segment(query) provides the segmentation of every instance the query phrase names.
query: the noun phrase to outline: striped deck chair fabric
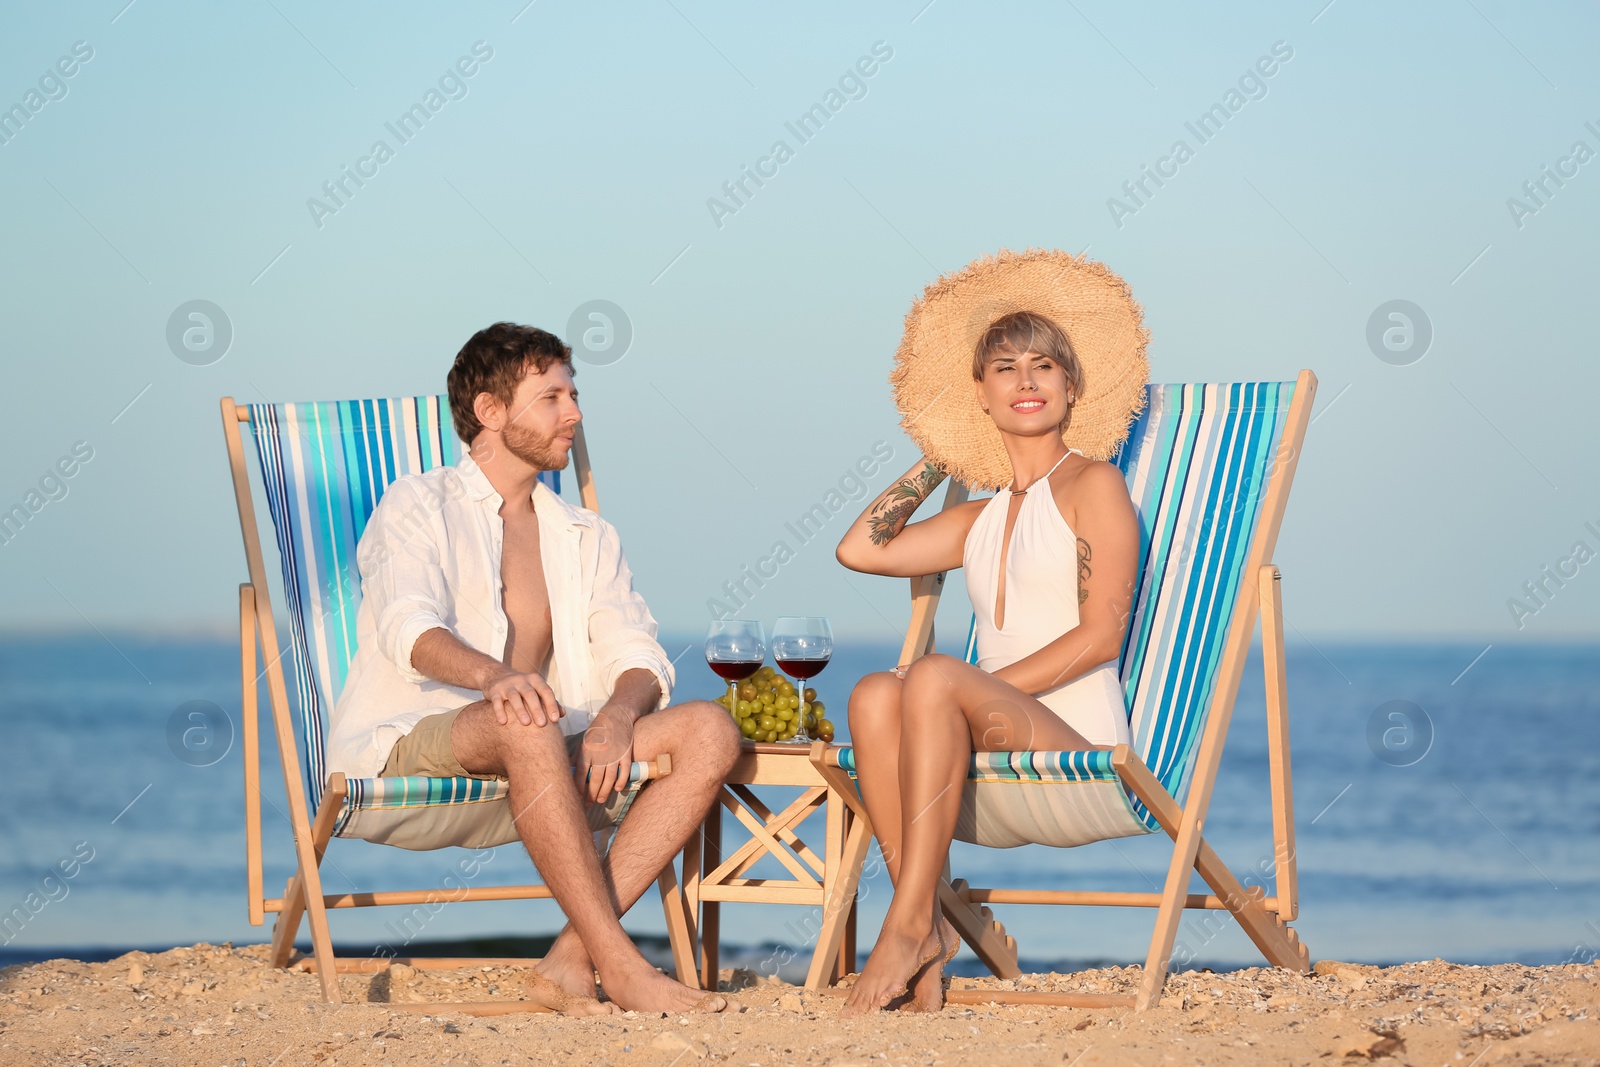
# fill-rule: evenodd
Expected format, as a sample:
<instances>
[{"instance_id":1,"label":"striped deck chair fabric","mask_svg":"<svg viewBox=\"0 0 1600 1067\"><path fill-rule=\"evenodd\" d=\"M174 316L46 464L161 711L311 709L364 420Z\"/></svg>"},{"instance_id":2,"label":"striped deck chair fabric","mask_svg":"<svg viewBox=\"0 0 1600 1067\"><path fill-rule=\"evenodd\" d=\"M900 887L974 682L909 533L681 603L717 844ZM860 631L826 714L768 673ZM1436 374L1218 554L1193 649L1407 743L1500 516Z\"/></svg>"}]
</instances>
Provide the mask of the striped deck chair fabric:
<instances>
[{"instance_id":1,"label":"striped deck chair fabric","mask_svg":"<svg viewBox=\"0 0 1600 1067\"><path fill-rule=\"evenodd\" d=\"M372 512L388 485L398 478L456 462L464 447L455 434L445 396L249 405L251 429L280 557L289 623L294 697L299 711L303 759L311 811L318 811L327 776L324 760L328 718L354 655L361 588L355 550ZM483 847L517 840L504 781L467 778L350 778L349 793L333 833L419 850L450 846ZM635 762L630 777L632 787L603 808L591 805L590 826L597 831L623 817L649 765ZM559 493L559 471L539 476Z\"/></svg>"},{"instance_id":2,"label":"striped deck chair fabric","mask_svg":"<svg viewBox=\"0 0 1600 1067\"><path fill-rule=\"evenodd\" d=\"M1113 461L1123 470L1140 523L1139 582L1119 663L1134 749L1176 801L1182 804L1239 592L1267 483L1276 463L1295 382L1279 382L1149 385L1146 407ZM1139 835L1160 829L1154 815L1121 785L1108 751L974 753L956 833L958 839L991 847L1012 847L1032 843L1069 847L1103 839ZM967 662L977 662L975 616L964 649ZM840 764L854 774L853 753L841 756Z\"/></svg>"}]
</instances>

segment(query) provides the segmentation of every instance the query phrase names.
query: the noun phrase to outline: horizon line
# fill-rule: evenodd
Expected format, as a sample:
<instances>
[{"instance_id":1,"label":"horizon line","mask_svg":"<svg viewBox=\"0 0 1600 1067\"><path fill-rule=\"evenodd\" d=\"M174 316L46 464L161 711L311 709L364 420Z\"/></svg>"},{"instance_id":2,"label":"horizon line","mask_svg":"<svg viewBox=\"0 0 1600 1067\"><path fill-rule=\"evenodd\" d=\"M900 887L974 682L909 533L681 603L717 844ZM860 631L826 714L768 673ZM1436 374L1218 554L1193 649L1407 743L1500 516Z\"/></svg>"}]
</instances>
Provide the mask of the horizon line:
<instances>
[{"instance_id":1,"label":"horizon line","mask_svg":"<svg viewBox=\"0 0 1600 1067\"><path fill-rule=\"evenodd\" d=\"M1600 643L1600 630L1548 634L1498 634L1440 631L1345 630L1301 631L1284 635L1286 647L1310 645L1320 642L1343 646L1400 643L1412 645L1509 645L1527 647ZM0 641L48 640L81 637L105 638L112 635L140 642L195 640L235 640L238 635L237 624L208 624L159 626L124 624L89 626L66 624L25 627L0 624ZM902 637L888 638L871 633L875 628L842 630L835 627L835 638L873 647L900 644ZM694 632L661 627L656 638L663 644L704 640ZM1259 630L1252 635L1252 645L1258 645L1261 639Z\"/></svg>"}]
</instances>

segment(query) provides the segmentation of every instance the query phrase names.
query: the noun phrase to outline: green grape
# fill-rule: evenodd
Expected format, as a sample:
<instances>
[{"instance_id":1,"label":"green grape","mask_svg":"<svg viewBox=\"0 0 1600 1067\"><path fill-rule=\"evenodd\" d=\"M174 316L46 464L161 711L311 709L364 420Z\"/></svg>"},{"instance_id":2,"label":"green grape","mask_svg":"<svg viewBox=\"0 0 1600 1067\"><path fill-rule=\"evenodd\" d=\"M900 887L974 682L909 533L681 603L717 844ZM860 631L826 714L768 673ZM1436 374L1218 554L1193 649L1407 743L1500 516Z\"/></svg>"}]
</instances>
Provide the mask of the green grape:
<instances>
[{"instance_id":1,"label":"green grape","mask_svg":"<svg viewBox=\"0 0 1600 1067\"><path fill-rule=\"evenodd\" d=\"M742 700L747 701L753 698L756 693L756 687L747 680L738 686L737 695Z\"/></svg>"},{"instance_id":2,"label":"green grape","mask_svg":"<svg viewBox=\"0 0 1600 1067\"><path fill-rule=\"evenodd\" d=\"M771 691L760 693L759 699L762 704L770 706L774 704L777 698Z\"/></svg>"},{"instance_id":3,"label":"green grape","mask_svg":"<svg viewBox=\"0 0 1600 1067\"><path fill-rule=\"evenodd\" d=\"M833 741L835 733L835 728L833 723L826 719L821 719L817 725L817 735L820 740L831 743Z\"/></svg>"},{"instance_id":4,"label":"green grape","mask_svg":"<svg viewBox=\"0 0 1600 1067\"><path fill-rule=\"evenodd\" d=\"M819 720L815 714L808 712L803 717L804 728L809 732L814 732Z\"/></svg>"},{"instance_id":5,"label":"green grape","mask_svg":"<svg viewBox=\"0 0 1600 1067\"><path fill-rule=\"evenodd\" d=\"M773 677L775 672L771 666L767 665L763 665L756 673L756 677L765 681L770 681Z\"/></svg>"},{"instance_id":6,"label":"green grape","mask_svg":"<svg viewBox=\"0 0 1600 1067\"><path fill-rule=\"evenodd\" d=\"M743 736L747 738L753 738L757 732L756 724L753 719L747 718L739 721L739 727Z\"/></svg>"},{"instance_id":7,"label":"green grape","mask_svg":"<svg viewBox=\"0 0 1600 1067\"><path fill-rule=\"evenodd\" d=\"M796 689L793 683L785 679L781 683L777 688L785 695L791 695L795 693Z\"/></svg>"},{"instance_id":8,"label":"green grape","mask_svg":"<svg viewBox=\"0 0 1600 1067\"><path fill-rule=\"evenodd\" d=\"M777 710L774 714L775 718L783 722L788 722L794 719L796 712L786 707Z\"/></svg>"},{"instance_id":9,"label":"green grape","mask_svg":"<svg viewBox=\"0 0 1600 1067\"><path fill-rule=\"evenodd\" d=\"M751 702L747 699L740 699L737 704L737 711L747 715L751 710Z\"/></svg>"},{"instance_id":10,"label":"green grape","mask_svg":"<svg viewBox=\"0 0 1600 1067\"><path fill-rule=\"evenodd\" d=\"M758 728L763 731L770 731L776 729L778 720L773 715L767 714L763 714L756 720Z\"/></svg>"},{"instance_id":11,"label":"green grape","mask_svg":"<svg viewBox=\"0 0 1600 1067\"><path fill-rule=\"evenodd\" d=\"M821 701L814 701L811 706L811 709L814 714L820 718L826 713L826 707Z\"/></svg>"}]
</instances>

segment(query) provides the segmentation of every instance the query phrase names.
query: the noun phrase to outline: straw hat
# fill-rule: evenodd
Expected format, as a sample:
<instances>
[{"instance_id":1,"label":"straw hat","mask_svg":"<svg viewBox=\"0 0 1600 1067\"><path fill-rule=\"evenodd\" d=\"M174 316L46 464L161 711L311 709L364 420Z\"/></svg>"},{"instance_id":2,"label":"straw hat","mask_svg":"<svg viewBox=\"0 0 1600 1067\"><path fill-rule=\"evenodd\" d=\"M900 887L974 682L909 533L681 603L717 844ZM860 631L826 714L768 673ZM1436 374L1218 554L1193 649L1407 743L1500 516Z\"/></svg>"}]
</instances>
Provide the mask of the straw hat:
<instances>
[{"instance_id":1,"label":"straw hat","mask_svg":"<svg viewBox=\"0 0 1600 1067\"><path fill-rule=\"evenodd\" d=\"M1093 459L1110 459L1144 406L1149 370L1145 352L1149 333L1142 323L1142 311L1124 280L1101 263L1054 250L1031 249L1020 254L1001 249L931 283L908 312L891 380L904 432L948 475L975 489L999 489L1014 480L1010 461L992 417L980 408L972 385L971 366L977 342L991 323L1007 313L1026 310L1047 316L1065 331L1083 370L1083 385L1062 433L1064 443Z\"/></svg>"}]
</instances>

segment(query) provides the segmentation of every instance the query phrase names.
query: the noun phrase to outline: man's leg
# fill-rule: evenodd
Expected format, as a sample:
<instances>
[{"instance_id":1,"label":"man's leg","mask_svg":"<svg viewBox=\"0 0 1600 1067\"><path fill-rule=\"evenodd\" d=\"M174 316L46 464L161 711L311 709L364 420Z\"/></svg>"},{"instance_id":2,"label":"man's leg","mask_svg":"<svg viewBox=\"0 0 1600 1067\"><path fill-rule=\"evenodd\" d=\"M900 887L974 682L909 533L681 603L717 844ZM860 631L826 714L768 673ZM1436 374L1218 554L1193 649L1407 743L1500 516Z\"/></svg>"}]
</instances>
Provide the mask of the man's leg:
<instances>
[{"instance_id":1,"label":"man's leg","mask_svg":"<svg viewBox=\"0 0 1600 1067\"><path fill-rule=\"evenodd\" d=\"M622 929L595 850L562 733L556 725L526 727L513 717L505 726L498 723L488 702L477 702L460 711L450 732L455 758L468 772L504 774L509 782L509 797L518 834L573 928L590 951L613 1002L628 1010L689 1011L704 1005L718 1011L722 1004L659 973L646 961Z\"/></svg>"},{"instance_id":2,"label":"man's leg","mask_svg":"<svg viewBox=\"0 0 1600 1067\"><path fill-rule=\"evenodd\" d=\"M620 917L641 897L700 827L739 754L740 733L727 712L717 704L699 700L643 716L635 726L633 759L647 762L667 753L672 759L672 773L643 789L620 826L602 868L615 915ZM569 922L537 969L572 993L589 985L601 949L584 938L574 922Z\"/></svg>"}]
</instances>

